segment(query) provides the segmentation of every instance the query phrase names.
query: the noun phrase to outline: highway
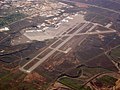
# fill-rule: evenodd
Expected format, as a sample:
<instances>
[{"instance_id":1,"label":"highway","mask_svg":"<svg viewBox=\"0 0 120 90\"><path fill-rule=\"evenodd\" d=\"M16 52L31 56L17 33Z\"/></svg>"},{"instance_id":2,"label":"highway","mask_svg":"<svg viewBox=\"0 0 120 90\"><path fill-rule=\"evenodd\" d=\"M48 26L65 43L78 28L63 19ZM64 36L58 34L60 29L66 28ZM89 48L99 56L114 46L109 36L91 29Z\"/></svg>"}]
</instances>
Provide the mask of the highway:
<instances>
[{"instance_id":1,"label":"highway","mask_svg":"<svg viewBox=\"0 0 120 90\"><path fill-rule=\"evenodd\" d=\"M119 2L112 0L108 0L115 3L120 4L120 2Z\"/></svg>"},{"instance_id":2,"label":"highway","mask_svg":"<svg viewBox=\"0 0 120 90\"><path fill-rule=\"evenodd\" d=\"M119 14L120 14L120 12L115 10L103 7L91 4L83 3L80 2L81 4L84 4L89 6L98 8L102 9L113 12ZM76 1L69 1L63 0L61 1L67 2L76 3ZM79 3L79 2L78 2L78 3Z\"/></svg>"},{"instance_id":3,"label":"highway","mask_svg":"<svg viewBox=\"0 0 120 90\"><path fill-rule=\"evenodd\" d=\"M85 4L87 5L93 7L99 8L109 11L119 14L120 14L120 12L119 11L115 11L115 10L103 7L95 5L89 4ZM84 4L86 3L82 3Z\"/></svg>"}]
</instances>

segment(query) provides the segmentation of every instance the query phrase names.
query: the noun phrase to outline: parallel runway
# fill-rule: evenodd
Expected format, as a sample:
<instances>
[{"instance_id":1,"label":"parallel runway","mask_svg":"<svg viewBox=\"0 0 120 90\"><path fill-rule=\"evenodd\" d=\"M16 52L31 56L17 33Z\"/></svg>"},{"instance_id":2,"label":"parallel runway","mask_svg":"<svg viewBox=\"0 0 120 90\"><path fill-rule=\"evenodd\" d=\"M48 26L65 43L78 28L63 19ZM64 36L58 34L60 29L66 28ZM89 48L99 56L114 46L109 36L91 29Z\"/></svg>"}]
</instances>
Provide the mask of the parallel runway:
<instances>
[{"instance_id":1,"label":"parallel runway","mask_svg":"<svg viewBox=\"0 0 120 90\"><path fill-rule=\"evenodd\" d=\"M40 53L30 61L20 68L21 71L27 72L31 72L41 64L46 60L57 51L60 49L58 48L60 48L66 43L74 37L77 33L85 28L89 23L86 23L82 26L71 35L60 44L56 47L53 49L47 54L42 58L35 64L32 66L30 66L32 67L27 70L24 69L24 67L25 67L31 62L35 59L40 55L43 53L51 46L61 39L60 37L56 42L55 42L43 51Z\"/></svg>"},{"instance_id":2,"label":"parallel runway","mask_svg":"<svg viewBox=\"0 0 120 90\"><path fill-rule=\"evenodd\" d=\"M76 26L69 31L65 33L67 34L62 35L61 33L61 35L58 39L58 40L53 43L44 50L37 55L24 65L21 67L20 66L20 70L24 72L29 73L31 72L44 62L50 57L55 54L56 50L57 51L64 53L68 53L71 49L71 47L70 47L65 51L60 50L61 46L62 47L68 42L75 36L80 35L89 35L100 34L113 33L117 31L113 30L108 31L104 31L100 32L102 31L98 32L90 32L95 28L97 28L95 27L99 24L93 23L93 27L92 25L91 28L90 28L84 33L78 33L81 31L91 23L89 22L85 22L83 25L71 34L67 33L70 32L72 29L73 31L75 27L76 28ZM53 49L52 46L62 39L64 37L67 36L67 38L60 43L58 43ZM36 63L31 66L29 67L31 68L25 69L25 68L30 65L32 64L29 64L35 60L37 59L38 61ZM83 38L80 42L80 44L87 38L83 36ZM38 57L43 54L44 53L46 54L41 58ZM48 49L52 49L48 52L46 53L48 54L45 53Z\"/></svg>"}]
</instances>

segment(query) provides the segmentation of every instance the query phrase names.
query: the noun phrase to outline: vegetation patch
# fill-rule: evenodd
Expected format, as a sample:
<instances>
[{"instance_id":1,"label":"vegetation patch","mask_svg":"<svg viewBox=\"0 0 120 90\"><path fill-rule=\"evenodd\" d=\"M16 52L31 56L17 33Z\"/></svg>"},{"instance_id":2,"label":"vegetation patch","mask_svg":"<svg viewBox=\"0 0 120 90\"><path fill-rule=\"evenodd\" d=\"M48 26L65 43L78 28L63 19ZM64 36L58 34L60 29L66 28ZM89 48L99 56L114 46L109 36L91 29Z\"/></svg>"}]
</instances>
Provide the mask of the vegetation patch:
<instances>
[{"instance_id":1,"label":"vegetation patch","mask_svg":"<svg viewBox=\"0 0 120 90\"><path fill-rule=\"evenodd\" d=\"M107 87L108 86L112 86L110 87L115 86L115 82L118 80L116 78L106 75L105 75L101 77L96 79L96 82L98 82L102 84L103 84L103 86Z\"/></svg>"},{"instance_id":2,"label":"vegetation patch","mask_svg":"<svg viewBox=\"0 0 120 90\"><path fill-rule=\"evenodd\" d=\"M0 27L4 26L16 21L17 20L18 20L25 17L25 15L21 13L16 13L9 15L5 17L0 18Z\"/></svg>"},{"instance_id":3,"label":"vegetation patch","mask_svg":"<svg viewBox=\"0 0 120 90\"><path fill-rule=\"evenodd\" d=\"M70 78L68 77L63 77L61 78L57 81L75 90L91 90L90 87L84 87L79 83L82 83L78 81Z\"/></svg>"},{"instance_id":4,"label":"vegetation patch","mask_svg":"<svg viewBox=\"0 0 120 90\"><path fill-rule=\"evenodd\" d=\"M120 47L117 48L111 51L111 55L114 56L120 57Z\"/></svg>"}]
</instances>

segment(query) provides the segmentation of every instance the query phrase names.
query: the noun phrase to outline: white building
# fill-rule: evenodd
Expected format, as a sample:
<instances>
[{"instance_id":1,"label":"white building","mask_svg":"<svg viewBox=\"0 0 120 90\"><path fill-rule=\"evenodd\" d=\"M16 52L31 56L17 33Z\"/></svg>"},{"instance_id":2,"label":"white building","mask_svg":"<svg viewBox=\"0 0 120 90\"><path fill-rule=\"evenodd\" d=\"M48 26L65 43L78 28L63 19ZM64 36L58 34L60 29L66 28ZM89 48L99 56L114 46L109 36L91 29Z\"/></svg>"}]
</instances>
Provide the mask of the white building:
<instances>
[{"instance_id":1,"label":"white building","mask_svg":"<svg viewBox=\"0 0 120 90\"><path fill-rule=\"evenodd\" d=\"M0 31L1 32L5 31L9 31L9 28L7 27L3 27L5 28L1 28Z\"/></svg>"}]
</instances>

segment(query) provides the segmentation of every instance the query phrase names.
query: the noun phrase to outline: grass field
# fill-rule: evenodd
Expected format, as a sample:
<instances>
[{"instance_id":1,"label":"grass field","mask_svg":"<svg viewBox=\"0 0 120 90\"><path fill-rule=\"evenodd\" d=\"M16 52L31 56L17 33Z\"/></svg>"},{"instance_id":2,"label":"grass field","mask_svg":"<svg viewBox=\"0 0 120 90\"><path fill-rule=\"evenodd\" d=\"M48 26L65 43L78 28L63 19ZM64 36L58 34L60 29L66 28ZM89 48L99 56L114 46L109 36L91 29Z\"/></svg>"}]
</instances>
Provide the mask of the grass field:
<instances>
[{"instance_id":1,"label":"grass field","mask_svg":"<svg viewBox=\"0 0 120 90\"><path fill-rule=\"evenodd\" d=\"M88 87L81 87L83 86L79 83L82 83L76 80L72 80L74 79L67 77L63 77L61 78L57 81L65 85L66 86L67 86L75 90L92 90Z\"/></svg>"},{"instance_id":2,"label":"grass field","mask_svg":"<svg viewBox=\"0 0 120 90\"><path fill-rule=\"evenodd\" d=\"M0 18L0 27L2 27L16 21L20 19L25 17L25 15L20 13L14 13L12 14L11 14L5 17Z\"/></svg>"},{"instance_id":3,"label":"grass field","mask_svg":"<svg viewBox=\"0 0 120 90\"><path fill-rule=\"evenodd\" d=\"M117 48L111 51L111 55L114 56L120 57L120 47Z\"/></svg>"},{"instance_id":4,"label":"grass field","mask_svg":"<svg viewBox=\"0 0 120 90\"><path fill-rule=\"evenodd\" d=\"M110 86L111 86L111 87L115 85L115 82L118 80L116 78L106 75L104 76L103 76L99 78L96 79L96 81L103 84L103 86L107 86L105 87Z\"/></svg>"}]
</instances>

